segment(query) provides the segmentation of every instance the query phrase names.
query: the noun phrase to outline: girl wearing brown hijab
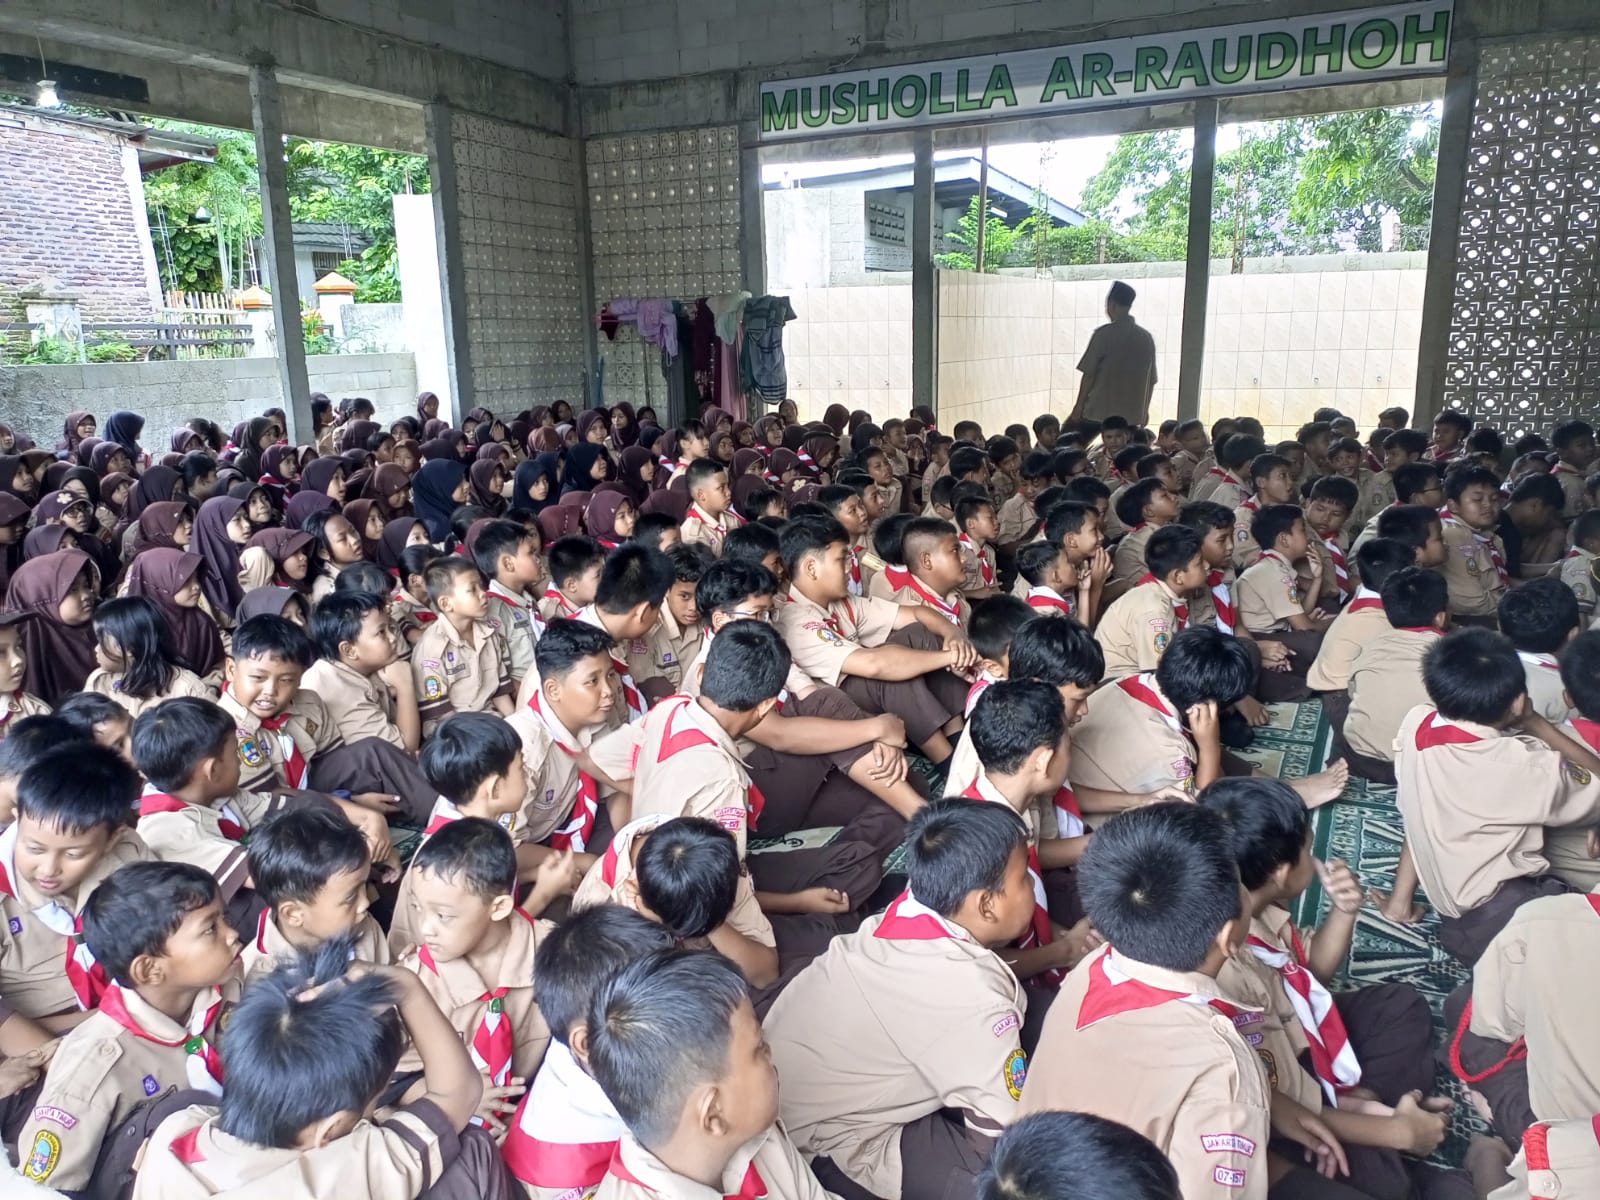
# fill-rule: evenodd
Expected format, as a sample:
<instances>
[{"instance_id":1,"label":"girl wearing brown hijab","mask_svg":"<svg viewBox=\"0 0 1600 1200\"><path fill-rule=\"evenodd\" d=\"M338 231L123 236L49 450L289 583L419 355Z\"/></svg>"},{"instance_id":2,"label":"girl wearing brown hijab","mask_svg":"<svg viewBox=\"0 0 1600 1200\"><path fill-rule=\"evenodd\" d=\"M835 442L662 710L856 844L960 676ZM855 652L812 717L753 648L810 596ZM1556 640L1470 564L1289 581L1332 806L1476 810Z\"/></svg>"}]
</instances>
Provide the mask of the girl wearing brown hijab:
<instances>
[{"instance_id":1,"label":"girl wearing brown hijab","mask_svg":"<svg viewBox=\"0 0 1600 1200\"><path fill-rule=\"evenodd\" d=\"M26 664L26 689L53 707L71 693L80 690L95 666L95 638L91 624L99 580L92 559L81 550L63 550L23 563L11 576L5 611L31 615L20 626Z\"/></svg>"},{"instance_id":2,"label":"girl wearing brown hijab","mask_svg":"<svg viewBox=\"0 0 1600 1200\"><path fill-rule=\"evenodd\" d=\"M193 533L193 515L186 503L179 501L162 501L146 506L134 528L130 549L134 558L152 549L162 548L188 552Z\"/></svg>"},{"instance_id":3,"label":"girl wearing brown hijab","mask_svg":"<svg viewBox=\"0 0 1600 1200\"><path fill-rule=\"evenodd\" d=\"M33 473L28 469L21 456L17 455L0 456L0 493L12 495L30 504L37 498L37 486Z\"/></svg>"},{"instance_id":4,"label":"girl wearing brown hijab","mask_svg":"<svg viewBox=\"0 0 1600 1200\"><path fill-rule=\"evenodd\" d=\"M430 391L423 391L417 397L417 415L425 426L427 422L437 419L439 415L440 403L437 396Z\"/></svg>"},{"instance_id":5,"label":"girl wearing brown hijab","mask_svg":"<svg viewBox=\"0 0 1600 1200\"><path fill-rule=\"evenodd\" d=\"M632 535L636 518L636 507L628 496L613 490L593 492L586 507L584 519L589 533L607 549L615 549Z\"/></svg>"},{"instance_id":6,"label":"girl wearing brown hijab","mask_svg":"<svg viewBox=\"0 0 1600 1200\"><path fill-rule=\"evenodd\" d=\"M206 680L215 675L220 677L223 657L223 647L217 624L202 606L205 561L201 556L174 549L158 548L142 553L130 567L125 591L127 595L148 597L161 609L173 638L177 664Z\"/></svg>"},{"instance_id":7,"label":"girl wearing brown hijab","mask_svg":"<svg viewBox=\"0 0 1600 1200\"><path fill-rule=\"evenodd\" d=\"M123 507L116 535L122 538L137 521L147 506L153 503L165 501L182 501L186 499L182 489L182 477L175 469L155 464L134 484Z\"/></svg>"},{"instance_id":8,"label":"girl wearing brown hijab","mask_svg":"<svg viewBox=\"0 0 1600 1200\"><path fill-rule=\"evenodd\" d=\"M486 510L493 516L499 517L506 509L506 502L501 492L506 476L504 468L498 461L480 460L474 462L469 469L469 502Z\"/></svg>"},{"instance_id":9,"label":"girl wearing brown hijab","mask_svg":"<svg viewBox=\"0 0 1600 1200\"><path fill-rule=\"evenodd\" d=\"M408 476L414 473L421 463L420 443L413 439L407 438L398 440L394 444L392 463L401 467Z\"/></svg>"},{"instance_id":10,"label":"girl wearing brown hijab","mask_svg":"<svg viewBox=\"0 0 1600 1200\"><path fill-rule=\"evenodd\" d=\"M624 487L636 506L642 505L652 490L652 481L658 469L654 453L640 445L630 445L621 452L618 469L618 482Z\"/></svg>"},{"instance_id":11,"label":"girl wearing brown hijab","mask_svg":"<svg viewBox=\"0 0 1600 1200\"><path fill-rule=\"evenodd\" d=\"M410 501L411 477L397 464L382 464L375 469L364 490L364 497L375 500L378 510L386 521L396 517L413 515Z\"/></svg>"},{"instance_id":12,"label":"girl wearing brown hijab","mask_svg":"<svg viewBox=\"0 0 1600 1200\"><path fill-rule=\"evenodd\" d=\"M342 512L353 528L361 542L364 557L371 561L376 561L379 543L384 527L383 516L378 512L375 500L364 498L351 501L343 506Z\"/></svg>"},{"instance_id":13,"label":"girl wearing brown hijab","mask_svg":"<svg viewBox=\"0 0 1600 1200\"><path fill-rule=\"evenodd\" d=\"M827 406L823 415L822 421L833 433L835 437L841 436L845 431L849 422L850 412L844 405L835 403Z\"/></svg>"},{"instance_id":14,"label":"girl wearing brown hijab","mask_svg":"<svg viewBox=\"0 0 1600 1200\"><path fill-rule=\"evenodd\" d=\"M0 494L0 598L3 598L6 585L13 571L22 562L23 544L26 534L26 525L30 510L26 504L16 497L6 494Z\"/></svg>"},{"instance_id":15,"label":"girl wearing brown hijab","mask_svg":"<svg viewBox=\"0 0 1600 1200\"><path fill-rule=\"evenodd\" d=\"M385 570L397 575L401 569L401 557L408 548L418 545L429 545L427 527L420 519L410 516L393 518L385 523L379 539L374 561Z\"/></svg>"},{"instance_id":16,"label":"girl wearing brown hijab","mask_svg":"<svg viewBox=\"0 0 1600 1200\"><path fill-rule=\"evenodd\" d=\"M345 501L345 483L348 473L347 464L339 457L322 457L316 459L306 466L302 473L303 490L319 492L327 496L338 505Z\"/></svg>"},{"instance_id":17,"label":"girl wearing brown hijab","mask_svg":"<svg viewBox=\"0 0 1600 1200\"><path fill-rule=\"evenodd\" d=\"M308 534L297 530L279 529L265 529L252 536L241 555L239 581L242 589L247 591L266 586L282 586L306 593L310 587L310 552L314 539Z\"/></svg>"},{"instance_id":18,"label":"girl wearing brown hijab","mask_svg":"<svg viewBox=\"0 0 1600 1200\"><path fill-rule=\"evenodd\" d=\"M293 589L277 586L265 586L251 589L245 593L238 608L237 619L241 623L255 616L266 615L281 616L304 629L309 623L309 606L305 597Z\"/></svg>"},{"instance_id":19,"label":"girl wearing brown hijab","mask_svg":"<svg viewBox=\"0 0 1600 1200\"><path fill-rule=\"evenodd\" d=\"M191 546L204 560L208 569L202 574L202 586L213 611L221 621L232 621L243 593L238 580L241 550L252 535L253 530L245 510L245 499L231 496L215 496L204 502L196 516Z\"/></svg>"},{"instance_id":20,"label":"girl wearing brown hijab","mask_svg":"<svg viewBox=\"0 0 1600 1200\"><path fill-rule=\"evenodd\" d=\"M564 448L564 442L562 437L553 426L540 426L533 431L528 442L529 456L536 456L543 453L560 453Z\"/></svg>"},{"instance_id":21,"label":"girl wearing brown hijab","mask_svg":"<svg viewBox=\"0 0 1600 1200\"><path fill-rule=\"evenodd\" d=\"M97 427L94 415L86 411L77 411L67 414L64 423L64 437L57 445L57 450L68 456L74 456L83 439L95 436Z\"/></svg>"},{"instance_id":22,"label":"girl wearing brown hijab","mask_svg":"<svg viewBox=\"0 0 1600 1200\"><path fill-rule=\"evenodd\" d=\"M28 533L23 543L23 560L28 561L65 549L76 549L78 545L77 535L63 524L40 525Z\"/></svg>"},{"instance_id":23,"label":"girl wearing brown hijab","mask_svg":"<svg viewBox=\"0 0 1600 1200\"><path fill-rule=\"evenodd\" d=\"M116 443L103 441L95 445L89 456L89 465L102 479L113 472L136 477L132 459L125 448Z\"/></svg>"},{"instance_id":24,"label":"girl wearing brown hijab","mask_svg":"<svg viewBox=\"0 0 1600 1200\"><path fill-rule=\"evenodd\" d=\"M379 423L369 420L353 420L342 429L337 441L337 448L341 453L353 450L367 450L369 440L373 434L381 432L382 428Z\"/></svg>"}]
</instances>

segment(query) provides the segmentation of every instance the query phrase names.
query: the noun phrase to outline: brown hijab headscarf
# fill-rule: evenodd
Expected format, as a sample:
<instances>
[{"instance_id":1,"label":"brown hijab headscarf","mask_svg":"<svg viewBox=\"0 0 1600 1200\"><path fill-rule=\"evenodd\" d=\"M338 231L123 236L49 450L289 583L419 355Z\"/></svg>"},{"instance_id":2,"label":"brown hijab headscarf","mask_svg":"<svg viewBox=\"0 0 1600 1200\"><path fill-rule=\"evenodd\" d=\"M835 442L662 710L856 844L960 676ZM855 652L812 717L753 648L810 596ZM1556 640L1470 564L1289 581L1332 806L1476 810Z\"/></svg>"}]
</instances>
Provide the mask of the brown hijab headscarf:
<instances>
[{"instance_id":1,"label":"brown hijab headscarf","mask_svg":"<svg viewBox=\"0 0 1600 1200\"><path fill-rule=\"evenodd\" d=\"M206 562L201 556L175 549L157 548L142 553L135 559L128 572L126 594L144 596L156 603L166 618L177 656L177 664L203 677L220 668L223 657L221 637L215 621L201 608L181 606L174 601L174 595L199 574L203 583Z\"/></svg>"},{"instance_id":2,"label":"brown hijab headscarf","mask_svg":"<svg viewBox=\"0 0 1600 1200\"><path fill-rule=\"evenodd\" d=\"M83 571L98 575L90 556L79 550L62 550L23 563L11 576L5 611L30 614L31 619L20 622L21 638L27 662L25 676L27 690L54 707L70 693L80 690L95 666L96 638L90 621L71 627L60 620L59 607Z\"/></svg>"}]
</instances>

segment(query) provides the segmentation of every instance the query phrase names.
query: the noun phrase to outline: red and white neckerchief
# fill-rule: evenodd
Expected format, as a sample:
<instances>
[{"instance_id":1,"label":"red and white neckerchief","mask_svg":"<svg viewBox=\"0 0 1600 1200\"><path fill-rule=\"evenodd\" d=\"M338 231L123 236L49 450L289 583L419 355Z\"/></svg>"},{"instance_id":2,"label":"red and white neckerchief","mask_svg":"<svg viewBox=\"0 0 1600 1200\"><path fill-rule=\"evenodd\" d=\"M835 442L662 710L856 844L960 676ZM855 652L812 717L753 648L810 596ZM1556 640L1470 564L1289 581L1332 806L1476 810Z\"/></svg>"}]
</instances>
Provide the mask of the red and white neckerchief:
<instances>
[{"instance_id":1,"label":"red and white neckerchief","mask_svg":"<svg viewBox=\"0 0 1600 1200\"><path fill-rule=\"evenodd\" d=\"M1589 557L1588 553L1580 548L1575 546L1569 550L1563 557L1567 559L1583 557ZM20 691L17 696L20 698Z\"/></svg>"},{"instance_id":2,"label":"red and white neckerchief","mask_svg":"<svg viewBox=\"0 0 1600 1200\"><path fill-rule=\"evenodd\" d=\"M886 564L881 573L892 590L897 591L910 586L912 575L907 567L891 564Z\"/></svg>"},{"instance_id":3,"label":"red and white neckerchief","mask_svg":"<svg viewBox=\"0 0 1600 1200\"><path fill-rule=\"evenodd\" d=\"M430 836L451 823L462 818L462 814L457 806L441 795L436 800L423 833L425 838Z\"/></svg>"},{"instance_id":4,"label":"red and white neckerchief","mask_svg":"<svg viewBox=\"0 0 1600 1200\"><path fill-rule=\"evenodd\" d=\"M1069 782L1063 784L1053 798L1053 806L1057 824L1057 836L1063 838L1084 836L1086 828L1073 788Z\"/></svg>"},{"instance_id":5,"label":"red and white neckerchief","mask_svg":"<svg viewBox=\"0 0 1600 1200\"><path fill-rule=\"evenodd\" d=\"M977 702L983 693L989 686L998 681L988 672L984 671L979 676L969 687L964 704L964 719L970 719Z\"/></svg>"},{"instance_id":6,"label":"red and white neckerchief","mask_svg":"<svg viewBox=\"0 0 1600 1200\"><path fill-rule=\"evenodd\" d=\"M959 930L944 917L915 899L908 888L891 902L873 933L874 937L886 940L927 941L943 938L970 940L970 936Z\"/></svg>"},{"instance_id":7,"label":"red and white neckerchief","mask_svg":"<svg viewBox=\"0 0 1600 1200\"><path fill-rule=\"evenodd\" d=\"M1186 626L1188 615L1188 606L1184 598L1173 595L1167 587L1151 573L1147 572L1136 581L1135 586L1141 586L1150 585L1158 587L1163 593L1171 597L1172 606L1176 625L1174 633L1182 631Z\"/></svg>"},{"instance_id":8,"label":"red and white neckerchief","mask_svg":"<svg viewBox=\"0 0 1600 1200\"><path fill-rule=\"evenodd\" d=\"M1259 502L1253 495L1242 501L1239 507L1254 514L1259 511Z\"/></svg>"},{"instance_id":9,"label":"red and white neckerchief","mask_svg":"<svg viewBox=\"0 0 1600 1200\"><path fill-rule=\"evenodd\" d=\"M720 551L720 547L727 531L719 519L713 518L707 514L696 503L692 503L688 506L687 517L698 520L703 526L712 546Z\"/></svg>"},{"instance_id":10,"label":"red and white neckerchief","mask_svg":"<svg viewBox=\"0 0 1600 1200\"><path fill-rule=\"evenodd\" d=\"M1349 613L1372 610L1382 611L1383 605L1379 594L1366 586L1362 585L1357 587L1351 603L1344 610Z\"/></svg>"},{"instance_id":11,"label":"red and white neckerchief","mask_svg":"<svg viewBox=\"0 0 1600 1200\"><path fill-rule=\"evenodd\" d=\"M284 488L290 482L273 473L268 473L261 475L258 479L258 486Z\"/></svg>"},{"instance_id":12,"label":"red and white neckerchief","mask_svg":"<svg viewBox=\"0 0 1600 1200\"><path fill-rule=\"evenodd\" d=\"M1088 964L1088 980L1077 1017L1076 1028L1082 1030L1110 1017L1150 1008L1173 1001L1209 1007L1236 1023L1241 1016L1255 1011L1218 998L1157 987L1131 977L1114 962L1109 948Z\"/></svg>"},{"instance_id":13,"label":"red and white neckerchief","mask_svg":"<svg viewBox=\"0 0 1600 1200\"><path fill-rule=\"evenodd\" d=\"M1189 791L1193 790L1195 765L1198 751L1192 736L1184 726L1178 712L1160 693L1156 684L1154 672L1144 672L1117 680L1115 685L1131 698L1155 711L1167 726L1182 737L1191 752L1182 763L1187 773L1178 785Z\"/></svg>"},{"instance_id":14,"label":"red and white neckerchief","mask_svg":"<svg viewBox=\"0 0 1600 1200\"><path fill-rule=\"evenodd\" d=\"M161 813L182 811L190 807L189 803L164 792L150 791L140 797L138 813L140 818ZM245 835L245 826L231 806L226 803L212 810L217 814L219 829L223 836L237 843Z\"/></svg>"},{"instance_id":15,"label":"red and white neckerchief","mask_svg":"<svg viewBox=\"0 0 1600 1200\"><path fill-rule=\"evenodd\" d=\"M575 618L579 611L578 607L573 605L566 595L552 584L548 585L543 595L544 598L556 601L558 610L555 616L565 619Z\"/></svg>"},{"instance_id":16,"label":"red and white neckerchief","mask_svg":"<svg viewBox=\"0 0 1600 1200\"><path fill-rule=\"evenodd\" d=\"M959 604L945 599L939 596L913 575L908 573L904 585L914 592L922 602L952 624L959 628L961 624Z\"/></svg>"},{"instance_id":17,"label":"red and white neckerchief","mask_svg":"<svg viewBox=\"0 0 1600 1200\"><path fill-rule=\"evenodd\" d=\"M972 552L978 561L980 577L984 586L991 587L995 584L995 573L986 548L978 549L967 533L958 533L958 542L968 550Z\"/></svg>"},{"instance_id":18,"label":"red and white neckerchief","mask_svg":"<svg viewBox=\"0 0 1600 1200\"><path fill-rule=\"evenodd\" d=\"M288 711L269 719L259 719L260 727L275 736L283 755L286 781L289 786L300 789L306 788L309 774L309 765L292 735L284 727L293 714Z\"/></svg>"},{"instance_id":19,"label":"red and white neckerchief","mask_svg":"<svg viewBox=\"0 0 1600 1200\"><path fill-rule=\"evenodd\" d=\"M496 584L491 586L488 594L514 609L527 612L533 626L536 640L544 635L547 625L534 603L524 602Z\"/></svg>"},{"instance_id":20,"label":"red and white neckerchief","mask_svg":"<svg viewBox=\"0 0 1600 1200\"><path fill-rule=\"evenodd\" d=\"M796 452L798 460L806 467L814 472L817 470L816 463L810 454L802 448Z\"/></svg>"},{"instance_id":21,"label":"red and white neckerchief","mask_svg":"<svg viewBox=\"0 0 1600 1200\"><path fill-rule=\"evenodd\" d=\"M1587 745L1596 752L1600 752L1600 723L1579 717L1573 717L1567 723L1568 727Z\"/></svg>"},{"instance_id":22,"label":"red and white neckerchief","mask_svg":"<svg viewBox=\"0 0 1600 1200\"><path fill-rule=\"evenodd\" d=\"M1322 537L1322 543L1330 558L1334 571L1334 581L1341 600L1349 594L1349 576L1345 553L1334 537Z\"/></svg>"},{"instance_id":23,"label":"red and white neckerchief","mask_svg":"<svg viewBox=\"0 0 1600 1200\"><path fill-rule=\"evenodd\" d=\"M1546 653L1538 653L1518 651L1518 656L1521 661L1528 665L1559 673L1561 665L1555 655Z\"/></svg>"},{"instance_id":24,"label":"red and white neckerchief","mask_svg":"<svg viewBox=\"0 0 1600 1200\"><path fill-rule=\"evenodd\" d=\"M502 1147L502 1158L519 1181L531 1187L576 1192L590 1191L602 1181L626 1126L595 1080L581 1069L566 1045L554 1039L518 1107Z\"/></svg>"},{"instance_id":25,"label":"red and white neckerchief","mask_svg":"<svg viewBox=\"0 0 1600 1200\"><path fill-rule=\"evenodd\" d=\"M616 832L601 860L601 877L607 888L615 888L620 867L620 856L626 850L631 850L633 840L639 833L653 830L668 819L668 814L657 813L635 819Z\"/></svg>"},{"instance_id":26,"label":"red and white neckerchief","mask_svg":"<svg viewBox=\"0 0 1600 1200\"><path fill-rule=\"evenodd\" d=\"M511 989L506 985L487 990L476 998L477 1003L486 1003L485 1012L467 1046L475 1067L488 1078L491 1086L503 1087L509 1078L513 1063L514 1041L512 1027L504 1012L504 999ZM427 946L423 945L417 949L420 964L437 976L438 968ZM515 912L532 925L534 919L524 910L518 907ZM481 1119L475 1116L472 1121L481 1124Z\"/></svg>"},{"instance_id":27,"label":"red and white neckerchief","mask_svg":"<svg viewBox=\"0 0 1600 1200\"><path fill-rule=\"evenodd\" d=\"M186 1052L185 1069L188 1086L217 1095L222 1093L222 1062L215 1048L206 1036L206 1031L211 1028L221 1007L221 992L214 988L209 990L209 999L195 1004L185 1028L185 1036L175 1039L162 1038L145 1030L127 1010L121 986L111 983L100 1000L99 1010L136 1037L154 1044L169 1047L182 1046Z\"/></svg>"},{"instance_id":28,"label":"red and white neckerchief","mask_svg":"<svg viewBox=\"0 0 1600 1200\"><path fill-rule=\"evenodd\" d=\"M1069 617L1073 615L1073 604L1070 599L1062 596L1054 589L1043 585L1030 586L1025 598L1026 603L1033 608L1046 611L1058 611Z\"/></svg>"},{"instance_id":29,"label":"red and white neckerchief","mask_svg":"<svg viewBox=\"0 0 1600 1200\"><path fill-rule=\"evenodd\" d=\"M1042 869L1035 846L1030 843L1027 852L1027 870L1035 901L1029 928L1017 941L1018 948L1025 950L1048 945L1053 942L1053 931L1048 914L1047 899L1042 878ZM993 795L985 794L984 779L981 774L959 795L970 800L1000 804L1009 810L1015 811L1009 802L996 791ZM1037 973L1052 986L1058 986L1067 973L1058 967Z\"/></svg>"},{"instance_id":30,"label":"red and white neckerchief","mask_svg":"<svg viewBox=\"0 0 1600 1200\"><path fill-rule=\"evenodd\" d=\"M1231 588L1227 585L1225 572L1219 569L1209 571L1207 578L1207 585L1210 591L1216 616L1216 622L1219 632L1231 635L1235 631L1236 615Z\"/></svg>"},{"instance_id":31,"label":"red and white neckerchief","mask_svg":"<svg viewBox=\"0 0 1600 1200\"><path fill-rule=\"evenodd\" d=\"M1211 466L1206 473L1208 477L1215 477L1224 482L1237 482L1231 473L1217 466Z\"/></svg>"},{"instance_id":32,"label":"red and white neckerchief","mask_svg":"<svg viewBox=\"0 0 1600 1200\"><path fill-rule=\"evenodd\" d=\"M585 851L587 840L592 833L598 810L598 789L594 777L581 769L576 770L578 785L576 795L566 823L549 835L550 846L558 850L570 849L580 853ZM582 752L581 746L568 744L565 739L570 736L553 714L546 712L542 703L540 689L535 689L527 705L539 718L548 731L552 744L570 759L577 759Z\"/></svg>"},{"instance_id":33,"label":"red and white neckerchief","mask_svg":"<svg viewBox=\"0 0 1600 1200\"><path fill-rule=\"evenodd\" d=\"M716 739L686 720L681 727L677 727L679 719L694 700L688 696L680 695L663 702L669 706L664 723L656 760L659 765L684 750L701 746L717 746ZM765 797L754 781L748 781L746 789L746 808L749 829L754 830L765 804Z\"/></svg>"},{"instance_id":34,"label":"red and white neckerchief","mask_svg":"<svg viewBox=\"0 0 1600 1200\"><path fill-rule=\"evenodd\" d=\"M1551 470L1551 474L1565 474L1580 475L1583 473L1579 469L1563 461L1558 461Z\"/></svg>"},{"instance_id":35,"label":"red and white neckerchief","mask_svg":"<svg viewBox=\"0 0 1600 1200\"><path fill-rule=\"evenodd\" d=\"M768 1188L752 1160L746 1168L738 1193L724 1195L721 1200L760 1200L768 1195ZM607 1166L607 1174L624 1182L644 1188L654 1194L658 1191L632 1174L621 1161L621 1141Z\"/></svg>"},{"instance_id":36,"label":"red and white neckerchief","mask_svg":"<svg viewBox=\"0 0 1600 1200\"><path fill-rule=\"evenodd\" d=\"M602 537L596 537L596 539L606 550L615 550L621 543Z\"/></svg>"},{"instance_id":37,"label":"red and white neckerchief","mask_svg":"<svg viewBox=\"0 0 1600 1200\"><path fill-rule=\"evenodd\" d=\"M1432 710L1420 722L1414 733L1415 748L1419 751L1444 745L1473 744L1484 740L1483 736L1460 727L1442 716L1436 710Z\"/></svg>"},{"instance_id":38,"label":"red and white neckerchief","mask_svg":"<svg viewBox=\"0 0 1600 1200\"><path fill-rule=\"evenodd\" d=\"M93 1009L110 982L103 968L99 966L83 938L81 916L55 900L47 899L30 910L30 915L65 940L64 970L81 1010ZM14 864L18 825L14 823L0 833L0 893L22 901L18 888L19 877Z\"/></svg>"},{"instance_id":39,"label":"red and white neckerchief","mask_svg":"<svg viewBox=\"0 0 1600 1200\"><path fill-rule=\"evenodd\" d=\"M860 596L864 594L860 556L863 547L851 543L849 547L848 590L851 595Z\"/></svg>"},{"instance_id":40,"label":"red and white neckerchief","mask_svg":"<svg viewBox=\"0 0 1600 1200\"><path fill-rule=\"evenodd\" d=\"M647 708L639 689L629 670L626 660L613 655L610 656L611 665L621 684L624 700L628 710L628 721L635 721L644 716Z\"/></svg>"},{"instance_id":41,"label":"red and white neckerchief","mask_svg":"<svg viewBox=\"0 0 1600 1200\"><path fill-rule=\"evenodd\" d=\"M421 624L430 624L438 619L438 614L427 607L418 605L412 597L398 587L391 596L391 601L405 606L413 617Z\"/></svg>"},{"instance_id":42,"label":"red and white neckerchief","mask_svg":"<svg viewBox=\"0 0 1600 1200\"><path fill-rule=\"evenodd\" d=\"M1306 1034L1313 1071L1320 1082L1330 1104L1336 1104L1340 1093L1358 1085L1362 1076L1361 1067L1341 1017L1328 990L1307 967L1298 933L1290 926L1292 952L1282 950L1253 934L1248 937L1248 947L1257 959L1279 973L1291 1005Z\"/></svg>"}]
</instances>

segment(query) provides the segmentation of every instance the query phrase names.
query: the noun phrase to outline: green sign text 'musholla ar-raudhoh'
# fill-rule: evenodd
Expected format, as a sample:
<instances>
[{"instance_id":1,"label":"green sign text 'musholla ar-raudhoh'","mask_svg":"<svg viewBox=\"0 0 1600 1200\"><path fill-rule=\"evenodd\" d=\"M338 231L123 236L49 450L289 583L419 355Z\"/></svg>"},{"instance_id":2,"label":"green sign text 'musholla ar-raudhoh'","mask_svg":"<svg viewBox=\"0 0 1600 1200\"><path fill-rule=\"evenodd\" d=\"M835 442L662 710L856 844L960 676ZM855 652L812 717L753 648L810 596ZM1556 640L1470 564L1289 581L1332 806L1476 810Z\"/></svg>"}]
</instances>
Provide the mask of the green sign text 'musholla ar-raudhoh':
<instances>
[{"instance_id":1,"label":"green sign text 'musholla ar-raudhoh'","mask_svg":"<svg viewBox=\"0 0 1600 1200\"><path fill-rule=\"evenodd\" d=\"M772 141L942 123L953 123L1160 102L1196 96L1283 89L1443 72L1448 59L1452 3L1436 1L1237 25L767 82L761 88L760 139Z\"/></svg>"}]
</instances>

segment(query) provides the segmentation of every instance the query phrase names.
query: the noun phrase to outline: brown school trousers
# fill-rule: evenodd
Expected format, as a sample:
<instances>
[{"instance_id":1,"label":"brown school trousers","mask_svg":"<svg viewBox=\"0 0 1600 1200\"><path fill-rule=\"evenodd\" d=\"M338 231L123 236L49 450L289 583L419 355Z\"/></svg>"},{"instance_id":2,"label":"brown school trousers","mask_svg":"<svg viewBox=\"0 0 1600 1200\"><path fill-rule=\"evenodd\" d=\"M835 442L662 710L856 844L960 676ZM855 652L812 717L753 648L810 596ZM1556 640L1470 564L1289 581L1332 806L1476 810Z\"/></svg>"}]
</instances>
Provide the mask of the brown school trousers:
<instances>
[{"instance_id":1,"label":"brown school trousers","mask_svg":"<svg viewBox=\"0 0 1600 1200\"><path fill-rule=\"evenodd\" d=\"M1445 1000L1442 1014L1447 1038L1438 1051L1438 1060L1468 1088L1481 1094L1490 1107L1493 1117L1493 1130L1513 1151L1521 1149L1523 1134L1537 1119L1531 1108L1526 1058L1507 1043L1473 1033L1469 1030L1472 983L1470 979L1457 986Z\"/></svg>"},{"instance_id":2,"label":"brown school trousers","mask_svg":"<svg viewBox=\"0 0 1600 1200\"><path fill-rule=\"evenodd\" d=\"M879 1198L843 1173L827 1155L812 1160L812 1170L824 1188L845 1200L972 1200L977 1175L984 1169L994 1139L967 1130L959 1114L944 1109L906 1124L901 1131L902 1186L899 1198Z\"/></svg>"},{"instance_id":3,"label":"brown school trousers","mask_svg":"<svg viewBox=\"0 0 1600 1200\"><path fill-rule=\"evenodd\" d=\"M439 791L428 783L415 758L380 738L368 737L344 744L314 757L309 766L309 788L322 792L347 791L352 793L375 792L393 793L399 796L403 816L410 823L420 827L426 824Z\"/></svg>"},{"instance_id":4,"label":"brown school trousers","mask_svg":"<svg viewBox=\"0 0 1600 1200\"><path fill-rule=\"evenodd\" d=\"M1284 672L1262 668L1258 677L1258 699L1265 703L1298 702L1310 698L1313 694L1307 685L1306 676L1319 651L1324 636L1322 631L1308 630L1287 630L1253 635L1257 639L1280 642L1291 652L1290 671Z\"/></svg>"},{"instance_id":5,"label":"brown school trousers","mask_svg":"<svg viewBox=\"0 0 1600 1200\"><path fill-rule=\"evenodd\" d=\"M895 681L868 679L857 676L843 676L840 683L841 689L865 711L872 714L893 713L904 720L908 738L920 746L954 717L962 714L969 684L948 670L940 669L907 680ZM914 623L891 633L888 642L921 650L940 650L943 644L936 635L919 624Z\"/></svg>"},{"instance_id":6,"label":"brown school trousers","mask_svg":"<svg viewBox=\"0 0 1600 1200\"><path fill-rule=\"evenodd\" d=\"M1439 916L1439 939L1442 947L1465 966L1472 967L1522 904L1539 897L1567 894L1578 890L1556 875L1543 875L1511 880L1503 884L1490 899L1457 917Z\"/></svg>"}]
</instances>

